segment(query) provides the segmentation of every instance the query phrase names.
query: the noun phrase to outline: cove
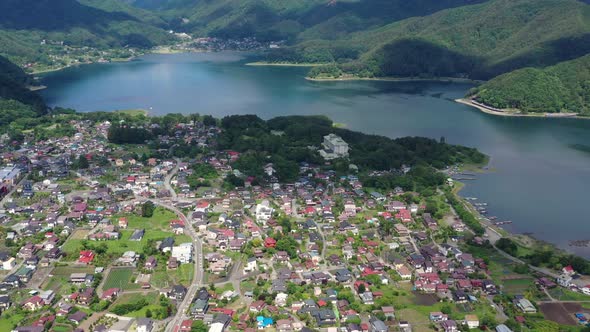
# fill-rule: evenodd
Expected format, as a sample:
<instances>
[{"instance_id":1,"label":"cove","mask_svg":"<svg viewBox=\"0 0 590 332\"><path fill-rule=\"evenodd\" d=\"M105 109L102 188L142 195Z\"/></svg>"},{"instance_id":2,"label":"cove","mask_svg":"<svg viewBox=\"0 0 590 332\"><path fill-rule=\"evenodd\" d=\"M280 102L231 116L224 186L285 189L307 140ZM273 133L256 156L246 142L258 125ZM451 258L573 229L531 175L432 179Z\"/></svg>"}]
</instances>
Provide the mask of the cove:
<instances>
[{"instance_id":1,"label":"cove","mask_svg":"<svg viewBox=\"0 0 590 332\"><path fill-rule=\"evenodd\" d=\"M306 68L245 66L248 61L239 54L229 52L162 55L149 55L132 62L80 66L42 76L42 83L49 87L41 92L49 105L74 108L80 111L89 111L143 108L155 115L170 113L200 113L221 117L232 114L255 114L266 119L283 115L325 115L350 129L392 137L423 136L439 139L444 136L447 142L475 147L491 156L490 167L492 171L477 176L477 180L468 182L462 193L488 203L488 211L500 220L512 220L513 224L504 226L507 230L517 233L527 232L538 238L585 257L590 257L590 248L568 247L569 240L590 240L590 200L587 195L590 185L590 121L571 119L515 118L493 116L452 101L463 96L471 86L467 84L434 82L391 82L369 81L313 82L305 80Z\"/></svg>"}]
</instances>

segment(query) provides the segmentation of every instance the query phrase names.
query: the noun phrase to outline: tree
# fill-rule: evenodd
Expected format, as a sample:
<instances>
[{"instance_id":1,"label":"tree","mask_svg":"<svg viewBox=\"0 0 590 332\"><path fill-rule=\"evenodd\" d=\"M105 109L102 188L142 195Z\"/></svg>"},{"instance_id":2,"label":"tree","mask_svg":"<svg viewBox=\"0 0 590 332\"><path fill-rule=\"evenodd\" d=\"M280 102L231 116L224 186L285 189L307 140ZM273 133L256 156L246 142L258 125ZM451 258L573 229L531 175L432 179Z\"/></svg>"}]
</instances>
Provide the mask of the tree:
<instances>
[{"instance_id":1,"label":"tree","mask_svg":"<svg viewBox=\"0 0 590 332\"><path fill-rule=\"evenodd\" d=\"M85 169L89 168L89 164L88 160L85 155L80 155L77 161L76 165L78 169Z\"/></svg>"},{"instance_id":2,"label":"tree","mask_svg":"<svg viewBox=\"0 0 590 332\"><path fill-rule=\"evenodd\" d=\"M148 309L150 308L146 309L145 314L146 317L148 318L152 317L152 313L150 309Z\"/></svg>"},{"instance_id":3,"label":"tree","mask_svg":"<svg viewBox=\"0 0 590 332\"><path fill-rule=\"evenodd\" d=\"M142 217L149 218L151 218L153 215L155 208L155 206L153 202L151 201L146 201L142 206Z\"/></svg>"},{"instance_id":4,"label":"tree","mask_svg":"<svg viewBox=\"0 0 590 332\"><path fill-rule=\"evenodd\" d=\"M365 285L364 284L360 284L358 287L358 293L360 294L365 293L366 289Z\"/></svg>"},{"instance_id":5,"label":"tree","mask_svg":"<svg viewBox=\"0 0 590 332\"><path fill-rule=\"evenodd\" d=\"M208 330L208 328L206 324L201 320L194 320L191 327L191 332L207 332Z\"/></svg>"}]
</instances>

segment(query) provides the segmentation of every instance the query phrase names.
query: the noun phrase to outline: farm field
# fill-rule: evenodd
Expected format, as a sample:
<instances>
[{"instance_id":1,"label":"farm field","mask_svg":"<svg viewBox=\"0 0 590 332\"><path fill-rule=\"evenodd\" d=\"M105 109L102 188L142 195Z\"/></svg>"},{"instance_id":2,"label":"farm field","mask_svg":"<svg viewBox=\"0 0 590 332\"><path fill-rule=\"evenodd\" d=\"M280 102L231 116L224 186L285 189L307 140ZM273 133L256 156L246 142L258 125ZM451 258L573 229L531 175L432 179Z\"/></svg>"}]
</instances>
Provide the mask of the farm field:
<instances>
[{"instance_id":1,"label":"farm field","mask_svg":"<svg viewBox=\"0 0 590 332\"><path fill-rule=\"evenodd\" d=\"M522 294L528 289L532 286L534 286L534 280L525 276L522 277L524 278L506 279L502 280L503 290L506 294L517 295Z\"/></svg>"},{"instance_id":2,"label":"farm field","mask_svg":"<svg viewBox=\"0 0 590 332\"><path fill-rule=\"evenodd\" d=\"M130 282L134 269L130 268L113 268L110 272L105 281L103 286L103 290L111 288L119 288L123 290L137 289L140 285Z\"/></svg>"}]
</instances>

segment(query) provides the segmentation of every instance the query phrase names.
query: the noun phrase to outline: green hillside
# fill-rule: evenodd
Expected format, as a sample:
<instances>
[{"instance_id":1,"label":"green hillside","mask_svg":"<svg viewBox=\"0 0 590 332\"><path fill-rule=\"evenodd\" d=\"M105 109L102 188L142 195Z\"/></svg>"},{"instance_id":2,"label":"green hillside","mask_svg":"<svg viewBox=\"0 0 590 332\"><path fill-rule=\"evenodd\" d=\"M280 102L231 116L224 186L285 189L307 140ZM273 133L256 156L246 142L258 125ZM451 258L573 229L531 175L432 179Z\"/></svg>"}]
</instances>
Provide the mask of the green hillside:
<instances>
[{"instance_id":1,"label":"green hillside","mask_svg":"<svg viewBox=\"0 0 590 332\"><path fill-rule=\"evenodd\" d=\"M590 54L578 59L561 63L544 69L530 68L523 68L497 77L476 88L471 92L476 100L488 105L499 108L514 108L527 112L572 112L584 114L590 114Z\"/></svg>"},{"instance_id":2,"label":"green hillside","mask_svg":"<svg viewBox=\"0 0 590 332\"><path fill-rule=\"evenodd\" d=\"M87 46L98 48L113 48L127 46L138 47L142 48L165 43L169 41L170 35L163 29L153 24L165 24L154 15L113 0L84 0L85 3L92 4L107 10L85 5L74 0L3 0L0 4L0 53L18 63L34 62L38 61L48 54L47 47L40 42L44 40L53 45L67 45L76 47Z\"/></svg>"},{"instance_id":3,"label":"green hillside","mask_svg":"<svg viewBox=\"0 0 590 332\"><path fill-rule=\"evenodd\" d=\"M190 32L200 35L209 35L224 38L232 38L255 37L260 40L275 40L284 39L294 41L300 41L318 38L329 39L339 38L352 32L374 28L409 17L427 15L443 9L481 2L486 0L416 0L412 1L400 0L301 0L295 1L273 0L203 0L199 1L177 0L128 0L127 2L139 7L159 10L162 16L166 17L175 30Z\"/></svg>"},{"instance_id":4,"label":"green hillside","mask_svg":"<svg viewBox=\"0 0 590 332\"><path fill-rule=\"evenodd\" d=\"M575 0L491 0L484 3L445 10L423 17L410 18L375 29L352 34L345 40L328 41L324 40L307 41L269 55L270 60L288 61L319 50L328 50L332 59L347 64L339 66L346 72L357 74L362 71L368 75L381 76L456 76L487 79L502 73L527 66L545 66L580 57L590 52L590 6ZM358 54L357 58L347 59L341 57L342 49L352 50L347 56Z\"/></svg>"}]
</instances>

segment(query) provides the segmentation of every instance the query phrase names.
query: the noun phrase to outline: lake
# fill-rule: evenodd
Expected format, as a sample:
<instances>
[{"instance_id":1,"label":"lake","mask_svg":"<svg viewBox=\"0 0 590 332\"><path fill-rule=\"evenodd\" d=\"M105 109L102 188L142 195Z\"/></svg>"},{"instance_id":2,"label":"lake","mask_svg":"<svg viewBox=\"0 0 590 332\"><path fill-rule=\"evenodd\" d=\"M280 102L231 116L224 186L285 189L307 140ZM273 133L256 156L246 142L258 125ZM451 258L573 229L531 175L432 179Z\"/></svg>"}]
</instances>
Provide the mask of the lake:
<instances>
[{"instance_id":1,"label":"lake","mask_svg":"<svg viewBox=\"0 0 590 332\"><path fill-rule=\"evenodd\" d=\"M393 137L410 136L445 137L447 142L475 147L491 156L490 172L477 176L477 181L470 181L462 192L464 196L478 197L480 202L489 202L488 211L500 220L512 220L514 224L505 226L510 231L531 233L536 237L586 257L590 257L590 248L568 248L568 241L590 239L590 179L590 120L497 117L451 101L462 96L471 86L467 84L432 82L387 82L371 81L311 82L304 79L307 69L294 67L260 67L244 66L246 60L236 53L197 53L195 54L149 55L132 62L88 65L46 74L42 82L49 87L41 92L49 105L75 108L80 111L89 111L144 108L154 115L170 113L191 113L210 114L217 117L233 114L256 114L265 119L283 115L302 115L323 114L353 130Z\"/></svg>"}]
</instances>

